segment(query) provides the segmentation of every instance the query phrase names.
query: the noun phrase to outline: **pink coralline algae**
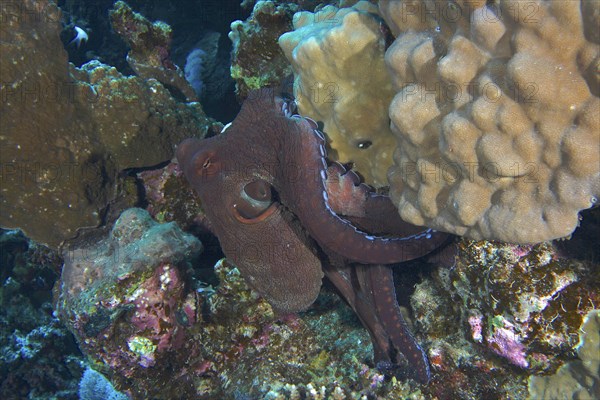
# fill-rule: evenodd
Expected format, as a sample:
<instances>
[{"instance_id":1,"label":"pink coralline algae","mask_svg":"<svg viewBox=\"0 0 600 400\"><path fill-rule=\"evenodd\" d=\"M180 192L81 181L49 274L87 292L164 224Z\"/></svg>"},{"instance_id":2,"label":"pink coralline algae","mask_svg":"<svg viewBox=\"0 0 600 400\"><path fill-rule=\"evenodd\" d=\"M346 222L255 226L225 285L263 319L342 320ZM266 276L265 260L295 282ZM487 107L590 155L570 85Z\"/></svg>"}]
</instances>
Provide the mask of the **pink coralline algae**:
<instances>
[{"instance_id":1,"label":"pink coralline algae","mask_svg":"<svg viewBox=\"0 0 600 400\"><path fill-rule=\"evenodd\" d=\"M144 337L151 342L158 352L181 347L184 336L185 326L195 323L195 305L192 298L186 298L179 315L170 311L177 309L183 287L178 270L167 263L156 268L152 276L144 281L131 297L127 298L125 303L134 305L135 309L130 321L140 332L145 332ZM145 357L141 365L145 366L154 365L154 358ZM186 324L179 324L177 320L180 314L184 319ZM131 339L128 343L132 343Z\"/></svg>"},{"instance_id":2,"label":"pink coralline algae","mask_svg":"<svg viewBox=\"0 0 600 400\"><path fill-rule=\"evenodd\" d=\"M197 294L184 283L188 264L202 249L202 244L194 237L185 233L174 223L157 224L144 209L130 209L123 212L106 239L69 250L66 254L65 263L59 284L56 308L59 317L75 335L83 352L94 362L109 368L109 372L120 386L128 388L133 379L143 383L145 379L156 380L172 374L168 359L191 357L195 352L190 347L191 327L196 323L200 300ZM144 393L137 393L138 397L144 397Z\"/></svg>"},{"instance_id":3,"label":"pink coralline algae","mask_svg":"<svg viewBox=\"0 0 600 400\"><path fill-rule=\"evenodd\" d=\"M487 343L489 348L497 354L505 358L513 364L523 368L528 368L529 364L525 357L526 355L526 349L519 337L514 331L514 325L507 321L501 317L499 317L493 321L495 321L491 335L487 337ZM499 326L495 326L498 324L502 324Z\"/></svg>"},{"instance_id":4,"label":"pink coralline algae","mask_svg":"<svg viewBox=\"0 0 600 400\"><path fill-rule=\"evenodd\" d=\"M146 208L152 217L161 222L167 222L176 221L181 228L186 230L194 225L203 225L205 221L205 216L200 204L192 190L186 183L182 172L177 163L170 163L161 169L149 170L138 173L138 177L144 185L144 189L148 203Z\"/></svg>"}]
</instances>

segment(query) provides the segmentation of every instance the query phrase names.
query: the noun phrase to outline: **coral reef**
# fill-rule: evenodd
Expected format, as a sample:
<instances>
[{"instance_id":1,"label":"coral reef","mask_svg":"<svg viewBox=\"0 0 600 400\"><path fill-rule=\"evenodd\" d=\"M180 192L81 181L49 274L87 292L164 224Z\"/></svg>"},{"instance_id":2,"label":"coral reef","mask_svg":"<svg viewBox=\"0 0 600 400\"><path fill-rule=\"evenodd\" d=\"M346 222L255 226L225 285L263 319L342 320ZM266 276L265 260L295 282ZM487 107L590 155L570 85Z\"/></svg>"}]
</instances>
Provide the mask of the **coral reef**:
<instances>
[{"instance_id":1,"label":"coral reef","mask_svg":"<svg viewBox=\"0 0 600 400\"><path fill-rule=\"evenodd\" d=\"M375 5L363 0L351 8L338 9L330 5L315 13L303 12L295 14L293 22L294 30L281 36L279 43L295 72L294 93L300 113L323 123L323 131L327 135L331 158L344 163L353 163L355 171L362 175L367 183L377 186L387 186L386 172L392 162L392 153L395 146L395 140L390 130L387 109L395 93L383 60L386 42L386 37Z\"/></svg>"},{"instance_id":2,"label":"coral reef","mask_svg":"<svg viewBox=\"0 0 600 400\"><path fill-rule=\"evenodd\" d=\"M432 278L420 283L411 299L417 324L429 342L429 357L438 380L448 385L433 385L431 393L441 398L478 398L483 393L500 397L526 398L527 393L527 375L552 373L575 357L574 350L581 336L586 314L593 310L600 299L598 291L600 280L598 265L571 259L561 258L551 244L545 243L534 246L520 246L463 240L456 267L450 270L440 269L433 273ZM585 378L581 377L578 384L585 385Z\"/></svg>"},{"instance_id":3,"label":"coral reef","mask_svg":"<svg viewBox=\"0 0 600 400\"><path fill-rule=\"evenodd\" d=\"M129 60L140 76L129 77L96 60L76 68L68 62L63 44L72 39L74 19L61 31L61 15L54 1L27 0L2 3L0 115L0 225L22 227L30 236L53 247L77 234L79 227L108 223L65 250L65 266L55 291L55 311L51 304L51 290L64 261L52 248L30 241L19 230L0 231L0 399L67 399L120 397L97 370L131 398L321 399L586 398L598 398L599 273L596 247L600 207L586 213L572 240L532 246L461 240L458 263L452 268L428 268L418 261L394 272L399 302L412 310L405 317L430 359L432 384L420 387L401 370L376 369L370 335L329 283L324 285L314 303L304 313L279 315L245 280L230 260L213 261L222 253L184 232L171 221L196 234L207 219L174 162L159 170L132 171L124 182L122 170L161 164L172 157L174 144L188 136L202 137L208 130L220 131L222 126L207 119L198 103L180 103L188 90L171 58L171 34L167 24L150 22L119 1L113 13L115 25L131 47ZM598 54L600 8L597 1L528 1L483 1L380 0L381 11L397 40L386 56L393 74L364 89L360 81L386 71L382 59L391 38L372 6L363 3L353 9L318 8L316 14L298 14L298 31L315 29L316 37L337 45L328 55L346 51L351 34L370 35L364 48L353 46L361 54L371 54L364 64L352 55L295 64L300 76L333 65L323 76L345 88L354 78L358 88L371 96L364 101L351 90L330 107L345 106L348 122L360 115L346 100L369 112L363 123L386 118L384 86L393 85L409 100L425 91L424 101L392 102L393 130L404 147L396 152L397 165L390 176L397 200L409 192L405 213L418 206L423 223L461 233L477 237L496 237L525 242L563 235L573 229L575 215L598 195L598 98L600 94ZM316 0L257 1L252 18L232 25L239 95L242 99L254 86L279 85L291 69L276 39L291 27L291 13L316 7ZM68 51L95 58L91 44L105 47L99 60L122 58L122 47L109 46L106 18L83 25L91 40ZM113 199L124 191L136 197L143 188L147 208L160 225L139 209L126 210L112 227L112 218L121 214ZM137 3L141 10L157 9L152 19L167 15L180 3L199 8L195 2L154 1ZM87 18L110 1L95 2L60 2L74 11L87 7ZM449 162L466 164L475 183L454 180L455 168L443 169ZM236 8L219 3L201 18L231 18ZM527 167L518 178L494 175L510 161ZM362 175L384 178L388 163L358 167ZM362 141L359 155L375 149L377 143ZM367 71L361 76L345 75L348 66ZM515 224L506 222L506 203L515 202L509 213ZM406 127L424 119L430 122L413 131ZM198 15L177 18L194 26ZM443 214L455 200L458 214ZM448 99L454 89L467 97ZM540 212L549 222L538 225ZM336 127L346 122L331 118ZM356 2L340 0L342 7Z\"/></svg>"},{"instance_id":4,"label":"coral reef","mask_svg":"<svg viewBox=\"0 0 600 400\"><path fill-rule=\"evenodd\" d=\"M284 2L280 4L274 1L260 1L255 4L251 17L243 22L238 20L231 23L231 30L228 36L233 43L231 70L231 75L236 81L236 90L239 98L245 99L251 90L269 86L279 86L283 80L293 72L277 43L278 38L281 34L290 30L292 26L291 21L293 13L298 9L297 5Z\"/></svg>"},{"instance_id":5,"label":"coral reef","mask_svg":"<svg viewBox=\"0 0 600 400\"><path fill-rule=\"evenodd\" d=\"M389 174L390 192L404 220L475 239L491 239L519 243L534 243L569 235L578 226L578 212L595 204L600 194L600 154L599 83L600 43L596 32L600 3L596 1L553 2L549 1L522 2L517 0L436 2L428 1L394 1L382 0L379 9L397 39L386 52L385 60L397 91L389 111L398 146L394 155L395 165Z\"/></svg>"},{"instance_id":6,"label":"coral reef","mask_svg":"<svg viewBox=\"0 0 600 400\"><path fill-rule=\"evenodd\" d=\"M404 377L386 376L372 365L370 338L353 313L330 288L323 289L315 304L304 314L276 316L267 302L250 289L237 269L224 259L216 264L213 284L198 282L184 260L169 270L175 274L167 275L161 265L175 265L177 258L189 256L166 251L156 241L169 239L179 230L171 224L155 225L142 210L128 210L113 230L113 244L106 259L101 242L82 249L78 257L68 258L64 276L74 269L87 289L70 300L83 317L79 326L68 325L78 336L87 335L80 345L95 367L112 377L120 390L127 391L134 398L175 398L182 395L204 398L348 398L526 398L528 373L551 372L573 356L570 349L576 342L584 315L598 300L598 273L576 261L559 260L549 244L531 247L465 241L462 245L461 260L454 270L440 269L419 285L411 300L420 341L426 342L434 373L432 385L419 387ZM177 171L171 164L159 174L147 175L146 186L158 185L151 197L159 204L170 197L158 195L161 189L177 186ZM503 354L492 344L501 329L509 340L518 337L526 348L511 347L530 365L525 369L512 364L509 351ZM182 308L161 294L163 283L175 299L194 299L195 313L186 301ZM406 269L399 283L416 273ZM180 342L174 339L180 330L187 332ZM78 286L67 283L62 286L78 292ZM37 335L21 335L34 341ZM116 246L114 240L122 242L128 246ZM58 337L49 335L56 346ZM84 261L75 269L77 259ZM591 299L586 304L578 298ZM133 368L137 372L127 378Z\"/></svg>"},{"instance_id":7,"label":"coral reef","mask_svg":"<svg viewBox=\"0 0 600 400\"><path fill-rule=\"evenodd\" d=\"M77 384L83 369L83 358L71 334L52 313L51 298L51 288L58 275L62 260L57 253L45 247L31 242L18 231L8 231L0 230L0 397L4 400L39 399L54 399L77 400Z\"/></svg>"},{"instance_id":8,"label":"coral reef","mask_svg":"<svg viewBox=\"0 0 600 400\"><path fill-rule=\"evenodd\" d=\"M168 378L176 382L168 361L170 357L192 356L185 344L191 339L188 327L195 323L201 305L195 293L185 283L183 276L186 272L187 263L203 249L201 243L191 235L185 234L173 223L159 224L152 220L147 212L141 209L131 209L124 211L105 240L76 248L69 249L65 256L65 264L57 290L56 313L75 335L81 348L93 361L111 369L120 385L128 389L133 379L138 381L134 387L136 397L147 398L150 390L161 390L156 387L144 389L148 382L159 382ZM186 391L183 383L182 392Z\"/></svg>"},{"instance_id":9,"label":"coral reef","mask_svg":"<svg viewBox=\"0 0 600 400\"><path fill-rule=\"evenodd\" d=\"M532 376L529 381L529 392L531 400L540 399L550 400L568 398L585 399L600 398L600 310L592 310L585 318L581 328L580 341L577 347L578 360L572 361L562 366L553 376Z\"/></svg>"},{"instance_id":10,"label":"coral reef","mask_svg":"<svg viewBox=\"0 0 600 400\"><path fill-rule=\"evenodd\" d=\"M92 366L112 378L117 387L135 399L192 397L215 398L235 398L242 395L263 398L358 398L379 395L393 399L407 393L420 393L413 382L386 381L380 372L370 367L372 351L369 336L351 311L335 293L325 290L311 310L301 316L286 314L277 317L268 303L249 288L237 269L225 260L220 260L214 268L219 284L215 287L203 282L195 282L184 261L199 250L200 243L180 231L173 223L157 224L142 209L131 209L123 212L106 240L73 250L68 255L58 289L57 313L77 337L81 348L92 362Z\"/></svg>"},{"instance_id":11,"label":"coral reef","mask_svg":"<svg viewBox=\"0 0 600 400\"><path fill-rule=\"evenodd\" d=\"M188 101L194 101L198 98L194 90L185 78L184 72L170 59L170 48L172 37L172 30L169 25L161 21L151 22L143 16L134 12L124 1L117 1L109 13L112 27L126 42L132 50L126 55L128 63L138 76L144 79L156 79L162 83L178 89L185 96Z\"/></svg>"},{"instance_id":12,"label":"coral reef","mask_svg":"<svg viewBox=\"0 0 600 400\"><path fill-rule=\"evenodd\" d=\"M0 137L2 191L0 201L0 225L7 227L20 227L31 239L54 246L76 235L78 228L99 225L104 207L115 195L115 181L118 172L124 169L158 164L171 158L175 144L189 135L203 136L212 124L205 116L198 103L178 103L164 86L155 80L124 76L112 68L93 60L79 69L68 64L67 56L59 37L61 29L59 9L51 2L26 0L11 13L7 12L1 25L0 66L2 71Z\"/></svg>"}]
</instances>

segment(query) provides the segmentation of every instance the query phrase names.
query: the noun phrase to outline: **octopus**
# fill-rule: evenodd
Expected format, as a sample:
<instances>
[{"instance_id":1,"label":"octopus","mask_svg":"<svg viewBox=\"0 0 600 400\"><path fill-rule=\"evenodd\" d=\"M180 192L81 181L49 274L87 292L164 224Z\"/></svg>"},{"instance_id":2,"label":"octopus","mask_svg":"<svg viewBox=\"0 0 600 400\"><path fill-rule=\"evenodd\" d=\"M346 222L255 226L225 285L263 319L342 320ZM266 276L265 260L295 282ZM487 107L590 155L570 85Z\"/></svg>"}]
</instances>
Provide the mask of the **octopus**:
<instances>
[{"instance_id":1,"label":"octopus","mask_svg":"<svg viewBox=\"0 0 600 400\"><path fill-rule=\"evenodd\" d=\"M262 89L251 93L233 122L225 127L221 134L205 139L186 139L177 148L177 160L186 178L198 195L207 217L210 230L217 236L225 256L235 264L246 281L280 313L305 311L318 297L324 276L328 279L352 308L370 334L374 350L374 359L378 366L398 366L401 354L420 383L430 382L431 374L426 353L413 337L401 313L396 297L392 266L443 251L451 240L448 234L409 224L400 219L397 211L387 196L378 194L360 182L359 176L338 163L328 162L325 137L314 120L294 114L294 100L277 95L273 89Z\"/></svg>"}]
</instances>

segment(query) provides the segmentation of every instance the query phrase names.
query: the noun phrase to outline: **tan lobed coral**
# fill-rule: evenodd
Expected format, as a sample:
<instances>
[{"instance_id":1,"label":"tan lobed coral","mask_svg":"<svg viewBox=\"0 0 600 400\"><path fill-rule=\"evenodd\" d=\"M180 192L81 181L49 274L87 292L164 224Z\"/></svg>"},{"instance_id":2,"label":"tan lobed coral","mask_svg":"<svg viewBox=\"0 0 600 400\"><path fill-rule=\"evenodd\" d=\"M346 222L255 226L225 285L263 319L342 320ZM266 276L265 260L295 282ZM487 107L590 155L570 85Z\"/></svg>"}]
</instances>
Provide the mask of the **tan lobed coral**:
<instances>
[{"instance_id":1,"label":"tan lobed coral","mask_svg":"<svg viewBox=\"0 0 600 400\"><path fill-rule=\"evenodd\" d=\"M388 175L393 199L405 221L477 239L493 239L511 242L532 243L569 235L578 226L578 212L595 204L600 193L600 102L599 98L600 50L597 30L600 1L499 0L489 1L381 0L381 14L397 38L384 56L398 92L390 106L391 125L399 144L394 156L395 164Z\"/></svg>"},{"instance_id":2,"label":"tan lobed coral","mask_svg":"<svg viewBox=\"0 0 600 400\"><path fill-rule=\"evenodd\" d=\"M181 103L174 99L166 88L156 80L123 75L114 68L93 60L78 69L68 62L68 57L59 36L62 29L60 9L52 2L44 0L27 0L22 2L3 4L0 37L1 102L0 107L0 227L22 228L33 240L57 247L63 240L74 237L79 227L96 226L102 222L102 211L115 196L117 174L124 169L154 165L170 159L176 144L187 136L203 136L212 123L204 114L199 103Z\"/></svg>"},{"instance_id":3,"label":"tan lobed coral","mask_svg":"<svg viewBox=\"0 0 600 400\"><path fill-rule=\"evenodd\" d=\"M389 127L387 108L394 94L390 78L384 66L385 37L377 13L377 7L367 1L360 1L354 7L338 9L328 5L316 13L302 12L295 14L293 19L294 31L283 34L279 39L279 43L295 72L294 92L300 113L322 122L331 148L330 157L344 163L351 162L367 183L377 186L387 185L386 172L390 165L395 142Z\"/></svg>"}]
</instances>

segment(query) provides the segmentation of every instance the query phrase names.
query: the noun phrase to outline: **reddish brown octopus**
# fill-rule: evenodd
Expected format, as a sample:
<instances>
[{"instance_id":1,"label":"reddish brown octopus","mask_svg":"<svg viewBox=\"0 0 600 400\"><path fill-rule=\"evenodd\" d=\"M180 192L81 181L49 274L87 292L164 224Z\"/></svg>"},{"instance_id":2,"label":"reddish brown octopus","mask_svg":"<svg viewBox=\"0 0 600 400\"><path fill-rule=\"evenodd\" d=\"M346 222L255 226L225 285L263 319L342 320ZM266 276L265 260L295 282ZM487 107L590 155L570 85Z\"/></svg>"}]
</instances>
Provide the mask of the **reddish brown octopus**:
<instances>
[{"instance_id":1,"label":"reddish brown octopus","mask_svg":"<svg viewBox=\"0 0 600 400\"><path fill-rule=\"evenodd\" d=\"M212 231L218 238L224 253L238 268L249 284L280 312L295 312L307 309L318 296L324 274L330 280L353 309L369 332L374 345L375 361L380 365L395 365L399 352L405 357L421 383L430 381L430 370L426 355L408 330L396 300L392 271L388 265L420 258L446 247L450 235L402 222L388 197L372 193L367 185L361 184L357 175L338 164L326 162L325 137L314 121L292 114L294 102L277 96L272 89L262 89L251 93L235 120L219 135L206 139L187 139L178 146L177 159L187 179L199 195Z\"/></svg>"}]
</instances>

